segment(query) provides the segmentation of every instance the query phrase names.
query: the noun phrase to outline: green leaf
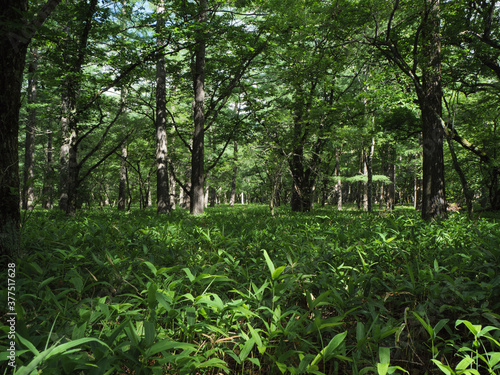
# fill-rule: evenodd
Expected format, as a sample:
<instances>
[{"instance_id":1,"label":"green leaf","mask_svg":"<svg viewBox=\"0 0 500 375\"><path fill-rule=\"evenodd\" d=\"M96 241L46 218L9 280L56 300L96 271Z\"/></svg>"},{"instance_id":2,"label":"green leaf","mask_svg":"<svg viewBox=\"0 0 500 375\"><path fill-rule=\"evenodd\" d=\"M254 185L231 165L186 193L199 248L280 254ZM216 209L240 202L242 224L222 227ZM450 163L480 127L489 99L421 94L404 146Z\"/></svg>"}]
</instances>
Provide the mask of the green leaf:
<instances>
[{"instance_id":1,"label":"green leaf","mask_svg":"<svg viewBox=\"0 0 500 375\"><path fill-rule=\"evenodd\" d=\"M446 375L453 375L456 373L448 366L443 364L439 361L435 359L431 359L432 362L437 365L440 370Z\"/></svg>"},{"instance_id":2,"label":"green leaf","mask_svg":"<svg viewBox=\"0 0 500 375\"><path fill-rule=\"evenodd\" d=\"M30 351L36 355L40 354L39 353L39 352L31 342L21 336L17 333L16 334L16 335L21 344L22 344L27 347Z\"/></svg>"},{"instance_id":3,"label":"green leaf","mask_svg":"<svg viewBox=\"0 0 500 375\"><path fill-rule=\"evenodd\" d=\"M329 360L330 357L338 346L343 342L347 334L347 330L345 332L338 334L332 338L327 346L320 351L315 357L310 364L312 366L317 365L321 359L322 358L326 359L324 360Z\"/></svg>"},{"instance_id":4,"label":"green leaf","mask_svg":"<svg viewBox=\"0 0 500 375\"><path fill-rule=\"evenodd\" d=\"M456 327L461 324L462 324L466 325L470 332L476 337L478 337L479 332L480 333L482 326L483 325L474 325L470 322L466 320L457 320L456 323L455 327Z\"/></svg>"},{"instance_id":5,"label":"green leaf","mask_svg":"<svg viewBox=\"0 0 500 375\"><path fill-rule=\"evenodd\" d=\"M379 359L380 363L386 364L390 364L390 348L384 347L380 347L379 350Z\"/></svg>"},{"instance_id":6,"label":"green leaf","mask_svg":"<svg viewBox=\"0 0 500 375\"><path fill-rule=\"evenodd\" d=\"M242 348L240 352L239 357L242 362L247 358L253 347L255 343L255 340L252 336L249 340L246 341Z\"/></svg>"},{"instance_id":7,"label":"green leaf","mask_svg":"<svg viewBox=\"0 0 500 375\"><path fill-rule=\"evenodd\" d=\"M285 266L281 266L277 268L276 268L274 272L272 272L272 280L275 280L281 275L285 268Z\"/></svg>"},{"instance_id":8,"label":"green leaf","mask_svg":"<svg viewBox=\"0 0 500 375\"><path fill-rule=\"evenodd\" d=\"M189 268L183 268L182 270L185 272L188 277L188 280L189 278L190 282L192 282L196 279L194 275L192 273Z\"/></svg>"},{"instance_id":9,"label":"green leaf","mask_svg":"<svg viewBox=\"0 0 500 375\"><path fill-rule=\"evenodd\" d=\"M157 343L152 346L145 352L146 356L150 357L154 355L163 351L172 350L183 350L194 351L196 350L196 346L192 344L180 342L173 341L167 338Z\"/></svg>"},{"instance_id":10,"label":"green leaf","mask_svg":"<svg viewBox=\"0 0 500 375\"><path fill-rule=\"evenodd\" d=\"M74 340L60 345L56 345L60 340L55 344L49 348L38 354L34 358L28 365L20 368L16 371L16 375L27 375L32 373L32 371L36 369L40 362L47 360L51 357L60 354L66 353L71 351L73 352L75 351L71 349L84 344L91 342L96 342L106 347L111 350L105 343L95 338L81 338L83 339ZM18 336L20 339L21 340L20 336Z\"/></svg>"},{"instance_id":11,"label":"green leaf","mask_svg":"<svg viewBox=\"0 0 500 375\"><path fill-rule=\"evenodd\" d=\"M263 344L259 334L258 333L251 325L250 323L247 323L247 326L258 347L261 347Z\"/></svg>"},{"instance_id":12,"label":"green leaf","mask_svg":"<svg viewBox=\"0 0 500 375\"><path fill-rule=\"evenodd\" d=\"M433 330L429 323L426 322L417 312L413 312L413 315L417 318L427 331L430 337L432 338L433 336Z\"/></svg>"},{"instance_id":13,"label":"green leaf","mask_svg":"<svg viewBox=\"0 0 500 375\"><path fill-rule=\"evenodd\" d=\"M389 369L389 364L387 363L377 363L377 371L378 375L386 375Z\"/></svg>"},{"instance_id":14,"label":"green leaf","mask_svg":"<svg viewBox=\"0 0 500 375\"><path fill-rule=\"evenodd\" d=\"M474 364L474 359L467 355L457 364L456 369L457 370L464 370L468 368L473 362Z\"/></svg>"},{"instance_id":15,"label":"green leaf","mask_svg":"<svg viewBox=\"0 0 500 375\"><path fill-rule=\"evenodd\" d=\"M150 310L154 310L157 305L157 299L156 294L157 290L157 286L155 283L151 283L149 286L148 291L148 306Z\"/></svg>"},{"instance_id":16,"label":"green leaf","mask_svg":"<svg viewBox=\"0 0 500 375\"><path fill-rule=\"evenodd\" d=\"M155 266L151 263L152 262L147 261L142 262L150 269L154 276L158 275L157 274L157 270Z\"/></svg>"},{"instance_id":17,"label":"green leaf","mask_svg":"<svg viewBox=\"0 0 500 375\"><path fill-rule=\"evenodd\" d=\"M155 338L155 329L156 327L155 322L150 321L146 321L145 323L144 321L145 342L146 347L150 347L153 343Z\"/></svg>"},{"instance_id":18,"label":"green leaf","mask_svg":"<svg viewBox=\"0 0 500 375\"><path fill-rule=\"evenodd\" d=\"M266 250L262 250L271 275L273 275L275 271L275 267Z\"/></svg>"}]
</instances>

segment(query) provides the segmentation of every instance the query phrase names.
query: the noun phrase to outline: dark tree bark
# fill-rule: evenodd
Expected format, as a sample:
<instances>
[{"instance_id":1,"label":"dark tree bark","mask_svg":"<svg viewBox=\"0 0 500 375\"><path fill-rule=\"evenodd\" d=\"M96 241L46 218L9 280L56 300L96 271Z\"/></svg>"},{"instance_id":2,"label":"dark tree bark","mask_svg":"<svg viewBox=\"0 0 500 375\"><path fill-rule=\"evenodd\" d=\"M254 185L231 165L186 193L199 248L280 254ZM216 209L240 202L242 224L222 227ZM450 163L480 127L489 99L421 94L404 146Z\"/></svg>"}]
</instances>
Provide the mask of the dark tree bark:
<instances>
[{"instance_id":1,"label":"dark tree bark","mask_svg":"<svg viewBox=\"0 0 500 375\"><path fill-rule=\"evenodd\" d=\"M192 150L191 173L190 206L190 213L195 215L203 213L205 205L204 198L204 138L205 116L204 102L205 100L205 71L206 45L204 33L202 31L196 36L195 59L193 79L194 101L193 107L194 111L194 130ZM198 19L198 24L203 25L207 22L208 4L207 0L200 0L200 9Z\"/></svg>"},{"instance_id":2,"label":"dark tree bark","mask_svg":"<svg viewBox=\"0 0 500 375\"><path fill-rule=\"evenodd\" d=\"M28 0L4 0L0 9L0 146L0 253L2 264L9 257L15 254L19 245L20 226L19 167L18 142L19 128L19 113L21 102L21 89L28 44L33 36L61 0L49 0L35 17L31 23L27 23L24 17L28 4Z\"/></svg>"},{"instance_id":3,"label":"dark tree bark","mask_svg":"<svg viewBox=\"0 0 500 375\"><path fill-rule=\"evenodd\" d=\"M32 210L34 202L34 190L33 185L35 161L35 142L36 120L36 109L32 107L28 109L28 116L26 128L25 150L23 182L22 203L22 208L25 210ZM35 76L36 72L38 55L36 49L32 49L31 55L32 55L28 70L29 74L27 92L27 100L28 106L36 103L37 84Z\"/></svg>"},{"instance_id":4,"label":"dark tree bark","mask_svg":"<svg viewBox=\"0 0 500 375\"><path fill-rule=\"evenodd\" d=\"M296 93L297 97L294 112L294 127L292 135L292 154L289 160L289 165L292 177L292 186L291 207L292 211L303 212L311 210L313 206L313 200L317 170L318 165L321 159L320 155L322 150L323 144L321 137L312 145L312 156L310 160L306 161L304 153L304 148L309 136L310 128L311 124L303 117L311 110L313 94L317 84L312 83L308 95L308 100L306 101L303 87L299 86Z\"/></svg>"},{"instance_id":5,"label":"dark tree bark","mask_svg":"<svg viewBox=\"0 0 500 375\"><path fill-rule=\"evenodd\" d=\"M14 255L19 245L20 208L19 185L18 135L19 133L19 118L21 87L27 49L26 45L13 46L6 35L8 31L2 22L2 30L0 44L1 49L0 60L0 163L0 245L1 255ZM22 15L18 14L17 10L26 11L27 1L9 1L9 5L3 5L1 11L2 19L7 19L19 28L23 25Z\"/></svg>"},{"instance_id":6,"label":"dark tree bark","mask_svg":"<svg viewBox=\"0 0 500 375\"><path fill-rule=\"evenodd\" d=\"M167 120L166 103L166 79L165 58L164 54L161 50L158 54L156 69L156 153L157 175L157 213L162 214L170 212L170 194L168 166L167 133L166 124ZM164 18L165 6L163 0L159 0L157 4L157 30L158 35L157 42L158 46L164 45L165 41L161 35L165 22Z\"/></svg>"},{"instance_id":7,"label":"dark tree bark","mask_svg":"<svg viewBox=\"0 0 500 375\"><path fill-rule=\"evenodd\" d=\"M444 131L441 121L442 108L441 59L439 0L423 0L424 5L419 26L414 35L412 54L408 57L414 61L410 64L406 59L399 47L398 41L393 38L398 36L391 31L393 16L398 10L399 2L395 2L392 14L388 21L386 33L378 36L371 41L381 52L412 80L418 99L422 120L423 159L422 168L423 177L422 196L422 218L427 221L445 217L446 211L443 147L443 139ZM421 76L417 75L421 70Z\"/></svg>"},{"instance_id":8,"label":"dark tree bark","mask_svg":"<svg viewBox=\"0 0 500 375\"><path fill-rule=\"evenodd\" d=\"M425 18L422 25L422 53L423 57L422 90L417 92L422 115L423 163L422 210L422 219L431 220L446 217L446 210L443 145L444 131L441 125L442 107L441 62L441 47L439 30L440 26L439 15L439 0L426 0Z\"/></svg>"},{"instance_id":9,"label":"dark tree bark","mask_svg":"<svg viewBox=\"0 0 500 375\"><path fill-rule=\"evenodd\" d=\"M78 135L77 122L73 114L76 110L76 94L74 82L66 82L66 89L63 94L61 108L62 115L61 120L61 139L62 139L60 151L59 200L59 208L66 213L71 214L75 212L76 208L76 193L78 174L76 169L78 165L77 156L77 141Z\"/></svg>"},{"instance_id":10,"label":"dark tree bark","mask_svg":"<svg viewBox=\"0 0 500 375\"><path fill-rule=\"evenodd\" d=\"M372 212L373 208L373 157L375 145L375 140L373 137L369 151L366 155L365 166L366 164L367 180L366 186L367 194L367 211Z\"/></svg>"},{"instance_id":11,"label":"dark tree bark","mask_svg":"<svg viewBox=\"0 0 500 375\"><path fill-rule=\"evenodd\" d=\"M292 156L289 163L292 176L292 186L291 209L296 212L302 212L309 211L313 205L312 189L314 182L311 178L311 168L305 168L304 164L303 145L299 145L294 148Z\"/></svg>"}]
</instances>

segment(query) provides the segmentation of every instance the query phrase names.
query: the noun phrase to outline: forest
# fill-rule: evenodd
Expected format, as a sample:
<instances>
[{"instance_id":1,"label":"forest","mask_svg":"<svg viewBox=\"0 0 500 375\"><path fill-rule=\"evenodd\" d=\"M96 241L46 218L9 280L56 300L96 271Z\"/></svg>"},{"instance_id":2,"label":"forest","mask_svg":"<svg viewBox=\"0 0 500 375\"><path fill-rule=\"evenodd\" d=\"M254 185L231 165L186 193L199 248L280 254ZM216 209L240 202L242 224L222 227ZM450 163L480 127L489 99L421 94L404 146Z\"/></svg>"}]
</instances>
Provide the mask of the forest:
<instances>
[{"instance_id":1,"label":"forest","mask_svg":"<svg viewBox=\"0 0 500 375\"><path fill-rule=\"evenodd\" d=\"M0 260L6 272L1 281L0 373L7 374L447 374L500 374L500 69L500 3L492 0L5 0L0 9Z\"/></svg>"}]
</instances>

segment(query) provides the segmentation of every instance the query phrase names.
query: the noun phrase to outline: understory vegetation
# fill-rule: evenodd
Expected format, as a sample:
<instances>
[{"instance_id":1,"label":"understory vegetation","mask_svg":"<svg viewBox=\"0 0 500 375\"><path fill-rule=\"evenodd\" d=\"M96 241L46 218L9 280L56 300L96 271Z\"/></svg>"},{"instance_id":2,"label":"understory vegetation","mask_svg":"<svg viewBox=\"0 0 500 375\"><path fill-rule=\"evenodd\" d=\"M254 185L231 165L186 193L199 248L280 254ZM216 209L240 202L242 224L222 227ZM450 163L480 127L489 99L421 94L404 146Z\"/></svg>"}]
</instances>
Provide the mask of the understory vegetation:
<instances>
[{"instance_id":1,"label":"understory vegetation","mask_svg":"<svg viewBox=\"0 0 500 375\"><path fill-rule=\"evenodd\" d=\"M222 206L207 209L203 215L192 216L180 209L167 216L158 216L152 211L117 212L109 210L81 211L71 219L56 211L34 211L23 226L23 250L16 260L17 374L134 374L403 374L500 374L500 226L497 218L468 220L464 214L452 213L447 221L425 222L415 210L398 209L393 212L366 213L325 208L297 214L284 207L277 207L273 218L266 206L238 205L233 208ZM8 326L2 326L1 365L6 367Z\"/></svg>"}]
</instances>

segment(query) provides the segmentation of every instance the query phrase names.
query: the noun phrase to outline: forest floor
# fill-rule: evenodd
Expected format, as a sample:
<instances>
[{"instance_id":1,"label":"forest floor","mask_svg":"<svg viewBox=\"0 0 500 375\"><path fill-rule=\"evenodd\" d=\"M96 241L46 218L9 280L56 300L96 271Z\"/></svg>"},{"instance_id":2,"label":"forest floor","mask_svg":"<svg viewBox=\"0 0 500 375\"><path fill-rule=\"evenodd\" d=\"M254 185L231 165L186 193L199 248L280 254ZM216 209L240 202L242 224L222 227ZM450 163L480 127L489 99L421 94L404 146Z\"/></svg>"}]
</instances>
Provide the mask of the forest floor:
<instances>
[{"instance_id":1,"label":"forest floor","mask_svg":"<svg viewBox=\"0 0 500 375\"><path fill-rule=\"evenodd\" d=\"M37 369L44 374L307 374L466 374L500 374L500 221L497 215L485 213L470 222L463 213L450 213L448 220L426 223L411 208L399 208L393 212L364 213L353 210L338 211L333 208L319 208L307 213L293 213L287 208L278 208L273 218L265 205L208 208L205 214L193 217L181 209L160 217L152 211L119 212L110 210L82 211L70 219L57 212L34 211L23 226L23 249L15 263L16 361L18 374L28 374ZM0 371L8 367L8 316L4 315L0 348ZM6 287L1 293L7 301Z\"/></svg>"}]
</instances>

